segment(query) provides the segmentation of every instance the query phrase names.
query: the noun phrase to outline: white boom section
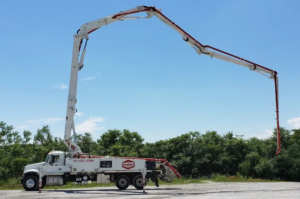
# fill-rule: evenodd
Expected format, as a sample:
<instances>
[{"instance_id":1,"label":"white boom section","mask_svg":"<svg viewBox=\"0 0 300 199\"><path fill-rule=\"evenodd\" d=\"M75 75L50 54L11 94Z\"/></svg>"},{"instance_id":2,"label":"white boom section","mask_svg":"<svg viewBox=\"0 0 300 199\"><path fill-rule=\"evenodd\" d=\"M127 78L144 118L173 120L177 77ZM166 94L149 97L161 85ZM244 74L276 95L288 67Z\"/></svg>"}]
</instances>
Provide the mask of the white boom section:
<instances>
[{"instance_id":1,"label":"white boom section","mask_svg":"<svg viewBox=\"0 0 300 199\"><path fill-rule=\"evenodd\" d=\"M203 45L195 39L173 22L164 15L158 10L154 7L142 6L138 6L138 7L121 12L117 14L96 20L82 25L80 29L74 36L73 52L72 57L71 74L69 88L69 95L68 100L66 121L65 130L65 134L64 141L67 146L71 152L76 153L82 153L78 145L70 140L71 129L73 129L75 134L75 128L73 124L74 114L76 111L75 105L77 101L76 96L77 88L78 72L83 66L83 61L86 50L86 46L88 39L88 34L100 28L101 27L117 21L128 19L150 18L154 15L160 19L163 22L179 33L186 42L195 49L198 54L202 54L206 55L246 67L250 69L266 76L270 78L270 79L274 79L275 85L276 112L277 128L277 154L281 152L280 139L279 118L278 95L278 81L277 72L239 57L207 45ZM144 17L127 17L125 16L140 12L146 12L148 16ZM82 51L82 55L79 61L79 54L83 40L83 39L87 39L85 45Z\"/></svg>"},{"instance_id":2,"label":"white boom section","mask_svg":"<svg viewBox=\"0 0 300 199\"><path fill-rule=\"evenodd\" d=\"M71 133L72 128L75 134L74 114L77 111L75 107L77 100L76 96L77 94L78 72L83 66L84 54L85 56L87 42L89 38L88 39L88 34L101 27L117 21L124 19L119 18L121 17L113 19L113 16L108 16L108 17L93 21L89 23L83 24L80 29L80 31L76 32L80 34L74 34L73 50L72 57L71 72L69 85L69 89L67 106L66 121L65 125L64 142L69 149L70 155L76 153L82 153L80 147L74 142L70 139ZM86 42L79 61L79 55L81 46L83 39L86 39ZM139 12L137 7L126 11L126 13L131 12L135 12L133 13Z\"/></svg>"}]
</instances>

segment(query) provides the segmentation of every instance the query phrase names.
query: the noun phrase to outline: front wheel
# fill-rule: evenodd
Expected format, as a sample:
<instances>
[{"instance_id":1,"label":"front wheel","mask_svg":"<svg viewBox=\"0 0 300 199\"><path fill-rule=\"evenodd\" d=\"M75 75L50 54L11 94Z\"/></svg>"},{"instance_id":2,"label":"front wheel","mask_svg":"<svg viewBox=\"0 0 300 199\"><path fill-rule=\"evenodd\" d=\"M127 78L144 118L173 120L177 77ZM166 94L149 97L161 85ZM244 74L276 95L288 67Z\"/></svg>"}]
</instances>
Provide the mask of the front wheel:
<instances>
[{"instance_id":1,"label":"front wheel","mask_svg":"<svg viewBox=\"0 0 300 199\"><path fill-rule=\"evenodd\" d=\"M116 185L120 190L124 190L127 189L130 183L130 182L129 178L125 175L123 175L119 176L116 180Z\"/></svg>"},{"instance_id":2,"label":"front wheel","mask_svg":"<svg viewBox=\"0 0 300 199\"><path fill-rule=\"evenodd\" d=\"M133 184L136 189L141 190L143 189L143 176L141 175L137 175L133 180ZM145 187L147 183L147 182L145 178Z\"/></svg>"},{"instance_id":3,"label":"front wheel","mask_svg":"<svg viewBox=\"0 0 300 199\"><path fill-rule=\"evenodd\" d=\"M32 175L28 175L27 177L26 175L23 181L23 188L27 191L34 191L38 190L38 178L36 176Z\"/></svg>"}]
</instances>

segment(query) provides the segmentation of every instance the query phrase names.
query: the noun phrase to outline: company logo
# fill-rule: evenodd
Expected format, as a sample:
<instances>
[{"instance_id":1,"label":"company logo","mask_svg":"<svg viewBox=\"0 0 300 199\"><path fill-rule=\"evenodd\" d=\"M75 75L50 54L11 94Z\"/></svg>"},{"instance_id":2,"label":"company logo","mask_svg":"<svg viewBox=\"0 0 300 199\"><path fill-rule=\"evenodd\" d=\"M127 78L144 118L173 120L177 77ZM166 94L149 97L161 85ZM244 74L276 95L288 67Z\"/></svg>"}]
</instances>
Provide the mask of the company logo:
<instances>
[{"instance_id":1,"label":"company logo","mask_svg":"<svg viewBox=\"0 0 300 199\"><path fill-rule=\"evenodd\" d=\"M135 167L135 162L130 160L125 160L127 161L122 162L122 167L126 169L131 169Z\"/></svg>"}]
</instances>

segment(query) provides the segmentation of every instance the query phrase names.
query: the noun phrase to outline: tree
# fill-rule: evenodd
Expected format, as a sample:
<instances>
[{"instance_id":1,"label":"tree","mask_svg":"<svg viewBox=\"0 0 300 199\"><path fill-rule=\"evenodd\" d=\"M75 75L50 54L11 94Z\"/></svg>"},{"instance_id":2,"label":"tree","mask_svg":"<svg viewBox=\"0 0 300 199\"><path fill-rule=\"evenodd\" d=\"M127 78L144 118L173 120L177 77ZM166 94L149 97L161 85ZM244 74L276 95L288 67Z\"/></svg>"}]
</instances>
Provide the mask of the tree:
<instances>
[{"instance_id":1,"label":"tree","mask_svg":"<svg viewBox=\"0 0 300 199\"><path fill-rule=\"evenodd\" d=\"M3 122L0 122L0 179L5 180L9 178L15 178L20 177L22 173L25 165L29 163L28 154L30 154L28 143L30 140L31 132L27 131L23 131L23 139L17 131L13 131L14 127Z\"/></svg>"},{"instance_id":2,"label":"tree","mask_svg":"<svg viewBox=\"0 0 300 199\"><path fill-rule=\"evenodd\" d=\"M98 145L98 150L97 150L99 154L104 155L109 155L111 151L111 147L115 145L118 141L120 136L121 136L121 131L116 129L112 130L109 130L101 135L100 137L101 138L97 140Z\"/></svg>"},{"instance_id":3,"label":"tree","mask_svg":"<svg viewBox=\"0 0 300 199\"><path fill-rule=\"evenodd\" d=\"M136 132L131 132L128 130L124 129L123 131L115 129L113 130L109 130L101 135L100 139L97 140L98 145L98 152L103 155L120 156L125 156L137 157L142 155L143 151L144 144L142 143L144 139Z\"/></svg>"},{"instance_id":4,"label":"tree","mask_svg":"<svg viewBox=\"0 0 300 199\"><path fill-rule=\"evenodd\" d=\"M244 176L248 177L252 177L254 178L258 176L257 171L256 173L255 167L259 164L260 160L260 157L258 153L256 152L250 152L250 153L246 155L245 160L239 165L240 171L240 173Z\"/></svg>"},{"instance_id":5,"label":"tree","mask_svg":"<svg viewBox=\"0 0 300 199\"><path fill-rule=\"evenodd\" d=\"M228 132L228 133L224 135L224 146L223 151L224 151L220 156L220 165L222 165L222 170L218 173L229 175L235 175L238 170L238 167L245 157L248 151L247 149L247 145L246 141L241 138L242 137L234 136L232 132Z\"/></svg>"},{"instance_id":6,"label":"tree","mask_svg":"<svg viewBox=\"0 0 300 199\"><path fill-rule=\"evenodd\" d=\"M94 142L91 136L91 133L87 133L87 131L83 136L79 136L78 139L78 144L81 149L84 153L92 153L96 152L96 142Z\"/></svg>"}]
</instances>

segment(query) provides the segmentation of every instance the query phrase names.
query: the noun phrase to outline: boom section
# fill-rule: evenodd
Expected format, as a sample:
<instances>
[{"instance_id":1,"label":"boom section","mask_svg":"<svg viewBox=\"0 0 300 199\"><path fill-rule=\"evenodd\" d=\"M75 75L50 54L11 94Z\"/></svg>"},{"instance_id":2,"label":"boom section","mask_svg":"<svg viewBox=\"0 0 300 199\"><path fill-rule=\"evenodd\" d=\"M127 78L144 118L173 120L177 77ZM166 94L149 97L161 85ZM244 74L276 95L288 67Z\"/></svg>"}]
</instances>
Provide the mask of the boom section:
<instances>
[{"instance_id":1,"label":"boom section","mask_svg":"<svg viewBox=\"0 0 300 199\"><path fill-rule=\"evenodd\" d=\"M103 26L110 24L117 21L121 21L131 19L150 18L155 15L158 18L164 23L173 29L181 35L184 41L186 41L190 46L194 48L199 55L203 54L212 57L216 58L249 68L251 70L259 73L271 79L274 79L275 87L276 116L277 130L277 147L276 154L281 153L280 135L279 116L278 81L277 72L275 71L234 55L218 49L208 45L204 45L199 42L189 34L168 18L159 10L154 7L144 6L138 6L138 7L121 12L117 14L96 20L82 25L78 31L74 36L73 52L72 56L71 75L70 79L68 100L64 142L71 152L76 153L82 153L78 145L70 140L71 130L73 129L75 135L74 115L76 111L75 105L77 101L76 96L77 92L78 72L83 66L83 62L86 50L87 41L89 40L88 34L89 34ZM145 12L148 15L143 17L138 16L128 17L130 15L141 12ZM80 57L79 55L82 45L84 39L86 41Z\"/></svg>"}]
</instances>

